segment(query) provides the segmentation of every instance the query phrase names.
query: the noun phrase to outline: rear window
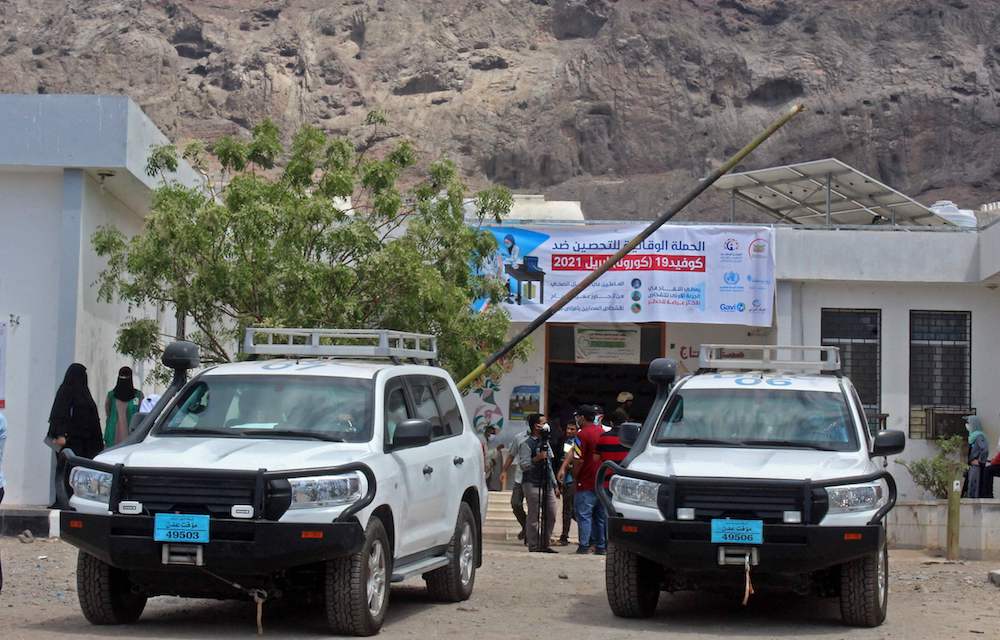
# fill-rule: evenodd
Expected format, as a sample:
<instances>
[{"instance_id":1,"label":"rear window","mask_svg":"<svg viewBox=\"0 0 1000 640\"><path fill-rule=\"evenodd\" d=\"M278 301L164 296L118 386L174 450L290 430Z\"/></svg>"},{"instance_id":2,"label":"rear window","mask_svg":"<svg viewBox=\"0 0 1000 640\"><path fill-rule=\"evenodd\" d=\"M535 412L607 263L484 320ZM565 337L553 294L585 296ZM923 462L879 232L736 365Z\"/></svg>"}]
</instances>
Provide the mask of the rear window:
<instances>
[{"instance_id":1,"label":"rear window","mask_svg":"<svg viewBox=\"0 0 1000 640\"><path fill-rule=\"evenodd\" d=\"M260 375L240 376L218 375L202 377L189 386L154 431L157 435L196 435L230 437L275 438L298 438L350 442L366 442L371 440L373 391L372 380L318 376L270 376Z\"/></svg>"},{"instance_id":2,"label":"rear window","mask_svg":"<svg viewBox=\"0 0 1000 640\"><path fill-rule=\"evenodd\" d=\"M857 433L843 394L838 392L780 389L686 389L682 387L673 396L656 431L654 443L665 445L680 444L735 447L746 446L775 448L792 447L837 451L855 451L859 449Z\"/></svg>"}]
</instances>

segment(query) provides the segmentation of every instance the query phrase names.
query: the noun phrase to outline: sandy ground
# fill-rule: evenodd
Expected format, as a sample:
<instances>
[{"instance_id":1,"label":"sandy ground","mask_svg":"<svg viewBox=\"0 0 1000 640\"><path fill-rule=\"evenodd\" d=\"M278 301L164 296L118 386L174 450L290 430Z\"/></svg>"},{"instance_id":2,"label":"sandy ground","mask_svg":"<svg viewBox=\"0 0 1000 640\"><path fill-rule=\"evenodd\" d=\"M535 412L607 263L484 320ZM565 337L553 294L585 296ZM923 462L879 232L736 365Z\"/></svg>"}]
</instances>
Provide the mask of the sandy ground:
<instances>
[{"instance_id":1,"label":"sandy ground","mask_svg":"<svg viewBox=\"0 0 1000 640\"><path fill-rule=\"evenodd\" d=\"M381 638L473 637L477 640L539 636L565 638L612 638L661 637L666 631L684 639L717 638L770 638L783 637L939 639L950 638L1000 638L1000 589L987 582L986 574L1000 563L970 562L949 565L914 552L893 552L889 620L879 629L853 629L841 626L836 601L759 594L745 610L732 600L701 594L664 595L656 618L640 621L620 620L611 615L605 600L603 558L591 556L529 554L515 546L489 546L472 599L462 604L440 604L429 601L418 579L393 588L388 616ZM12 538L0 538L6 584L0 597L0 639L23 639L132 637L143 638L236 638L254 636L254 609L250 604L168 598L151 599L139 624L129 627L94 627L85 622L78 609L75 586L75 549L61 542L40 540L25 545ZM326 636L321 616L308 611L274 607L265 611L265 635L283 638L316 638Z\"/></svg>"}]
</instances>

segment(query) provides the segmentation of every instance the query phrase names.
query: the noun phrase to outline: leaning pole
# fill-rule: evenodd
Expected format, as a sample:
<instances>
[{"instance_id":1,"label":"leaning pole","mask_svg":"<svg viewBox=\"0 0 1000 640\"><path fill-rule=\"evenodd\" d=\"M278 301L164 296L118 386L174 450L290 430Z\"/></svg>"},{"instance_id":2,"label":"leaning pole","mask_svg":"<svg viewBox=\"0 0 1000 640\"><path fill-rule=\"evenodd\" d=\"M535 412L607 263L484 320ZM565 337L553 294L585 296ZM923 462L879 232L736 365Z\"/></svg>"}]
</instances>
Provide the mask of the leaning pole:
<instances>
[{"instance_id":1,"label":"leaning pole","mask_svg":"<svg viewBox=\"0 0 1000 640\"><path fill-rule=\"evenodd\" d=\"M469 386L494 364L506 355L518 344L530 335L561 309L673 217L721 177L727 173L779 129L804 109L803 104L795 104L790 110L770 124L766 129L705 178L701 180L646 228L582 280L577 285L549 307L526 327L494 353L464 377L458 384L459 389L463 390Z\"/></svg>"}]
</instances>

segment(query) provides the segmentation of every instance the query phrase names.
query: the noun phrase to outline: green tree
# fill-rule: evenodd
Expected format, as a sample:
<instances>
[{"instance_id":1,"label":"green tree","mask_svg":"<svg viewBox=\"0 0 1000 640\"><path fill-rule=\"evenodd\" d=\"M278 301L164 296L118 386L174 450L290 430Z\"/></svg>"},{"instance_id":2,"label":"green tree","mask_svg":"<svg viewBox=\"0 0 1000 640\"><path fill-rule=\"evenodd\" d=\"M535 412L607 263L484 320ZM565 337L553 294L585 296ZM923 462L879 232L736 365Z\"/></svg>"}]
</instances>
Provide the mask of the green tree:
<instances>
[{"instance_id":1,"label":"green tree","mask_svg":"<svg viewBox=\"0 0 1000 640\"><path fill-rule=\"evenodd\" d=\"M367 118L369 138L357 148L347 138L331 138L308 125L297 132L285 150L278 128L268 120L255 127L249 140L225 137L210 145L199 142L188 145L181 156L203 176L204 184L194 189L171 178L178 165L178 151L169 145L152 150L146 172L160 179L143 232L130 239L113 227L102 227L91 238L97 253L108 261L99 279L99 296L106 301L122 300L133 307L173 307L194 326L186 337L200 345L205 362L224 362L238 358L238 342L246 326L285 327L382 328L437 334L442 365L461 377L504 342L510 318L494 303L483 314L472 311L472 301L484 298L496 303L506 292L504 283L475 275L474 270L498 250L493 235L465 222L467 191L452 162L439 159L420 172L414 147L404 140L377 157L370 149L386 119L376 111ZM166 338L151 319L132 319L120 329L117 344L119 351L138 360L156 356ZM499 186L477 193L471 200L479 223L498 222L510 211L512 196Z\"/></svg>"}]
</instances>

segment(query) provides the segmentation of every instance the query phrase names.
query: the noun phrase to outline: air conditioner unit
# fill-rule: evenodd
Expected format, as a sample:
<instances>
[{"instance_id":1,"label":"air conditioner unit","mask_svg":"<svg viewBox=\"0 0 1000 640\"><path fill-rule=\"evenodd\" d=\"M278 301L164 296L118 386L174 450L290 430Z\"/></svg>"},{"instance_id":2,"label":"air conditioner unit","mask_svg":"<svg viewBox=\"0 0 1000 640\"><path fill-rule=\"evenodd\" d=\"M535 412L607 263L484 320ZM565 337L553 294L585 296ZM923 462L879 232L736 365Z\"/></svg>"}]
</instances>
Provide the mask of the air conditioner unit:
<instances>
[{"instance_id":1,"label":"air conditioner unit","mask_svg":"<svg viewBox=\"0 0 1000 640\"><path fill-rule=\"evenodd\" d=\"M933 406L924 408L926 421L926 436L930 439L934 439L959 435L966 435L964 416L977 414L975 408L948 406Z\"/></svg>"}]
</instances>

